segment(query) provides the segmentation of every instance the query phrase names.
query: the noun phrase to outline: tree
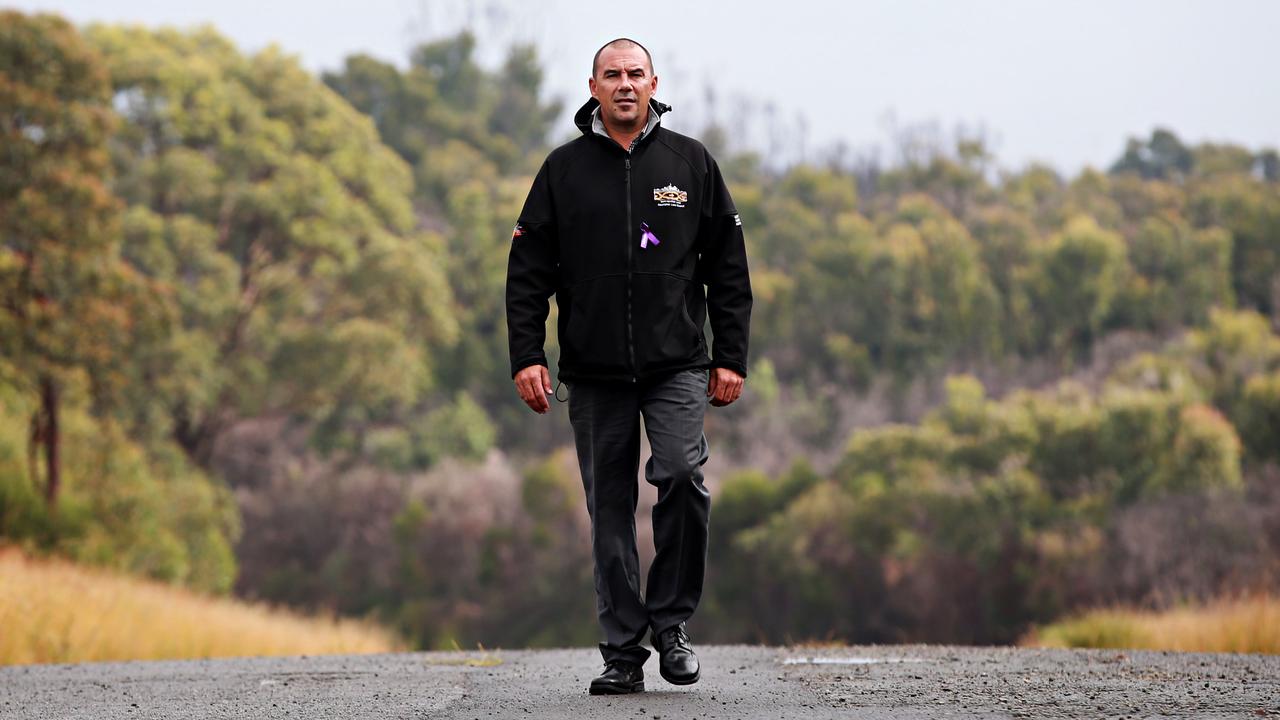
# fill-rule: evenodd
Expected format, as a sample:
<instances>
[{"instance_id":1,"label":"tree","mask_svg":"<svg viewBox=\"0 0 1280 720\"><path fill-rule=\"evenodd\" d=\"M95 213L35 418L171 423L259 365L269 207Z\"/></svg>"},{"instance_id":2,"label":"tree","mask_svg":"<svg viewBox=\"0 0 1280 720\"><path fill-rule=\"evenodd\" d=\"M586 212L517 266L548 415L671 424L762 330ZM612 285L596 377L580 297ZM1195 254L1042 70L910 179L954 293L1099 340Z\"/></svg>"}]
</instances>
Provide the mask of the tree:
<instances>
[{"instance_id":1,"label":"tree","mask_svg":"<svg viewBox=\"0 0 1280 720\"><path fill-rule=\"evenodd\" d=\"M323 74L324 82L373 119L383 140L412 166L417 182L417 198L422 208L455 221L448 208L450 191L474 178L494 183L499 175L527 169L545 143L552 122L561 115L560 102L545 102L541 96L543 75L533 46L513 46L498 72L486 72L474 59L476 39L466 31L457 36L419 45L411 51L408 68L402 72L394 66L361 54L348 57L342 72Z\"/></svg>"},{"instance_id":2,"label":"tree","mask_svg":"<svg viewBox=\"0 0 1280 720\"><path fill-rule=\"evenodd\" d=\"M1280 435L1280 371L1265 374L1257 375L1249 379L1245 386L1241 405L1239 427L1242 438L1252 458L1262 462L1280 462L1280 445L1276 440Z\"/></svg>"},{"instance_id":3,"label":"tree","mask_svg":"<svg viewBox=\"0 0 1280 720\"><path fill-rule=\"evenodd\" d=\"M1232 175L1195 186L1189 195L1190 218L1199 228L1218 227L1228 230L1232 237L1231 269L1235 295L1240 306L1280 317L1280 184L1264 183L1245 175Z\"/></svg>"},{"instance_id":4,"label":"tree","mask_svg":"<svg viewBox=\"0 0 1280 720\"><path fill-rule=\"evenodd\" d=\"M1052 239L1042 254L1034 287L1035 309L1042 323L1043 336L1047 346L1058 351L1078 351L1088 348L1101 329L1123 280L1127 268L1125 245L1119 235L1102 229L1089 217L1077 217Z\"/></svg>"},{"instance_id":5,"label":"tree","mask_svg":"<svg viewBox=\"0 0 1280 720\"><path fill-rule=\"evenodd\" d=\"M1136 173L1144 178L1174 179L1187 174L1192 170L1194 159L1192 152L1185 146L1173 132L1162 128L1158 128L1153 131L1150 139L1145 142L1133 137L1127 142L1124 154L1111 168L1111 173L1118 174L1129 172Z\"/></svg>"},{"instance_id":6,"label":"tree","mask_svg":"<svg viewBox=\"0 0 1280 720\"><path fill-rule=\"evenodd\" d=\"M382 424L398 424L420 411L424 392L433 385L432 352L456 337L449 290L442 273L440 238L415 232L409 168L379 140L373 124L274 47L248 58L210 28L189 33L99 26L88 34L107 60L117 105L126 120L114 139L118 191L131 206L125 218L125 255L149 275L173 287L182 320L163 352L170 372L157 379L157 392L168 404L173 434L197 462L207 467L215 438L239 418L266 415L286 415L319 422L326 447L362 452L365 435Z\"/></svg>"},{"instance_id":7,"label":"tree","mask_svg":"<svg viewBox=\"0 0 1280 720\"><path fill-rule=\"evenodd\" d=\"M1134 274L1121 290L1117 300L1118 312L1124 314L1129 324L1168 332L1189 325L1204 325L1212 308L1230 308L1233 303L1230 268L1232 243L1230 233L1220 228L1197 230L1181 219L1154 215L1145 219L1129 243L1129 255Z\"/></svg>"},{"instance_id":8,"label":"tree","mask_svg":"<svg viewBox=\"0 0 1280 720\"><path fill-rule=\"evenodd\" d=\"M162 310L163 302L145 302L143 295L151 290L119 256L119 204L103 183L109 167L106 143L113 125L109 87L98 56L71 25L57 16L0 13L0 133L5 151L0 158L0 270L0 347L24 389L40 398L31 420L30 475L37 480L36 448L44 450L46 502L55 505L60 487L60 409L64 385L75 375L87 378L99 411L104 413L127 378L127 357L136 350L137 329Z\"/></svg>"}]
</instances>

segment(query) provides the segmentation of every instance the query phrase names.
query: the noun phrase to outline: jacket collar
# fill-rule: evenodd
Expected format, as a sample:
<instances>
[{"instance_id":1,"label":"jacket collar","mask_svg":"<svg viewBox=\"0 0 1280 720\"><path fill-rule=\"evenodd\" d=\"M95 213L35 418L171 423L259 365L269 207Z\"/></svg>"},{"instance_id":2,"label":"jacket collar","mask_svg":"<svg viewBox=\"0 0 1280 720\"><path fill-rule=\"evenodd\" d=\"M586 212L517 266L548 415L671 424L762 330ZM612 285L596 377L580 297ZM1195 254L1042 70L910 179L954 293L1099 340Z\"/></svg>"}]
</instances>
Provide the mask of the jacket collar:
<instances>
[{"instance_id":1,"label":"jacket collar","mask_svg":"<svg viewBox=\"0 0 1280 720\"><path fill-rule=\"evenodd\" d=\"M574 115L574 123L585 136L600 135L612 141L605 130L602 121L599 116L600 103L594 98L590 98ZM671 106L651 98L649 102L649 113L645 128L637 139L637 143L649 136L659 124L662 115L672 110Z\"/></svg>"}]
</instances>

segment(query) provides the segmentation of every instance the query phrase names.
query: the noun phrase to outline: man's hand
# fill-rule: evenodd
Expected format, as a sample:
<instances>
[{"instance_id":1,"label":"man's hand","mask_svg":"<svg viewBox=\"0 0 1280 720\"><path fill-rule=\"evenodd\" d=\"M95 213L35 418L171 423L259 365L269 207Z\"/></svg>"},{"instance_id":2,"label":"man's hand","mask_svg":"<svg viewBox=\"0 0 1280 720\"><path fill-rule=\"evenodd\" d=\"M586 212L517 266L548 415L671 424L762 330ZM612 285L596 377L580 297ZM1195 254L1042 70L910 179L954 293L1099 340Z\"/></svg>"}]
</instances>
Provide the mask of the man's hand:
<instances>
[{"instance_id":1,"label":"man's hand","mask_svg":"<svg viewBox=\"0 0 1280 720\"><path fill-rule=\"evenodd\" d=\"M711 370L707 395L713 398L710 402L711 406L720 407L725 406L737 400L741 394L745 378L734 371L726 368L716 367Z\"/></svg>"},{"instance_id":2,"label":"man's hand","mask_svg":"<svg viewBox=\"0 0 1280 720\"><path fill-rule=\"evenodd\" d=\"M543 365L531 365L520 370L514 378L515 387L521 398L531 409L540 414L545 414L550 410L550 404L547 397L553 392L547 367Z\"/></svg>"}]
</instances>

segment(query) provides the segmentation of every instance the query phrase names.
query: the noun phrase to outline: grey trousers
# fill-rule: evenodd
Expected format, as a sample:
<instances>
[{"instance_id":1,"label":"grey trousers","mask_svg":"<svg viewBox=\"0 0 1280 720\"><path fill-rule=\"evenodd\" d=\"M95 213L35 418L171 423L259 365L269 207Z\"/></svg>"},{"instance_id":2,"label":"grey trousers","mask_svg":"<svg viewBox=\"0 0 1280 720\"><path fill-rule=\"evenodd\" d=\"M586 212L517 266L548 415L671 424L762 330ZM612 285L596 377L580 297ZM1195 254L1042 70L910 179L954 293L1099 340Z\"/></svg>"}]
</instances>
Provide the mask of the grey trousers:
<instances>
[{"instance_id":1,"label":"grey trousers","mask_svg":"<svg viewBox=\"0 0 1280 720\"><path fill-rule=\"evenodd\" d=\"M590 519L598 616L606 640L599 645L605 661L620 659L643 664L651 652L640 644L648 628L659 632L691 618L701 597L706 563L710 496L704 484L701 466L708 460L709 448L703 429L709 370L692 368L638 383L567 382L569 411ZM645 480L658 488L658 500L651 513L656 554L648 574L645 597L641 598L635 524L638 496L641 415L652 452L645 466Z\"/></svg>"}]
</instances>

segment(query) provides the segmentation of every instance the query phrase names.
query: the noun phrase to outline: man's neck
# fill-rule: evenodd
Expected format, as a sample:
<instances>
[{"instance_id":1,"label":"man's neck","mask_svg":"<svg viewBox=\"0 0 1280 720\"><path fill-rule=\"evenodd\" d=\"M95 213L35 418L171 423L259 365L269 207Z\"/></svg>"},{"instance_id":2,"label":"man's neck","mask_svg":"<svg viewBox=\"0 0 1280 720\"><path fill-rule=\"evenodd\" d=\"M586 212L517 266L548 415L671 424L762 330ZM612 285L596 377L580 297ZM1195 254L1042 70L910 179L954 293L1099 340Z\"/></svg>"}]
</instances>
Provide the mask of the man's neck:
<instances>
[{"instance_id":1,"label":"man's neck","mask_svg":"<svg viewBox=\"0 0 1280 720\"><path fill-rule=\"evenodd\" d=\"M649 113L653 113L652 108L646 108L646 115L632 126L625 128L612 125L604 114L600 112L600 118L607 134L624 149L629 151L637 138L642 135L649 122Z\"/></svg>"}]
</instances>

